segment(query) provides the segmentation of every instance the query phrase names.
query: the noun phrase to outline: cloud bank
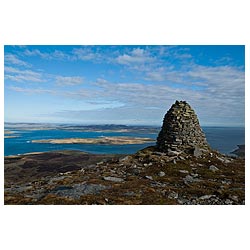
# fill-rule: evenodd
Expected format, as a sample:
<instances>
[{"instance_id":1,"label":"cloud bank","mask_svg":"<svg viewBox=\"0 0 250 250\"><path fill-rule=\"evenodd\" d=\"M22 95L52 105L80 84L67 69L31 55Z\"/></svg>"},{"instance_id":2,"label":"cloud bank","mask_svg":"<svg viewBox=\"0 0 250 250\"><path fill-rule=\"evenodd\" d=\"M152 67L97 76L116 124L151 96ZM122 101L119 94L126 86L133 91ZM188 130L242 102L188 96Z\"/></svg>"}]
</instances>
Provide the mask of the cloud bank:
<instances>
[{"instance_id":1,"label":"cloud bank","mask_svg":"<svg viewBox=\"0 0 250 250\"><path fill-rule=\"evenodd\" d=\"M64 103L61 110L52 110L51 117L56 117L66 121L70 119L74 121L90 123L114 123L137 124L149 124L160 125L164 114L175 100L187 100L197 112L202 124L209 125L244 125L245 85L244 60L238 65L233 58L226 54L220 57L216 55L203 57L201 52L194 54L192 47L172 46L77 46L63 51L60 45L57 49L47 50L25 47L15 54L10 52L5 55L5 85L7 90L22 94L51 96L60 104L63 100L71 105L67 108ZM52 61L64 62L59 64L71 68L74 75L68 73ZM56 68L56 72L39 66L49 64ZM34 62L39 62L38 68Z\"/></svg>"}]
</instances>

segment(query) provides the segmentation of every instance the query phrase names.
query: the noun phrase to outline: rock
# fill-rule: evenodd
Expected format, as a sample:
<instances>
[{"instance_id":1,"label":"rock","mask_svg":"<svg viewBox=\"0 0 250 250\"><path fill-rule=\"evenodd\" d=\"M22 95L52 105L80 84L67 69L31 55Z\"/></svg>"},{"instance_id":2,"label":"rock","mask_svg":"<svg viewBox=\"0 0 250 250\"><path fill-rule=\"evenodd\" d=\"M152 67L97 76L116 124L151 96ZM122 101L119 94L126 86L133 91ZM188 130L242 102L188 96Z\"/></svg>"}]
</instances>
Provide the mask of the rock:
<instances>
[{"instance_id":1,"label":"rock","mask_svg":"<svg viewBox=\"0 0 250 250\"><path fill-rule=\"evenodd\" d=\"M178 197L178 193L173 191L174 192L169 193L168 198L171 199L177 199Z\"/></svg>"},{"instance_id":2,"label":"rock","mask_svg":"<svg viewBox=\"0 0 250 250\"><path fill-rule=\"evenodd\" d=\"M169 184L165 182L166 183L157 182L155 181L149 185L151 185L151 187L165 187Z\"/></svg>"},{"instance_id":3,"label":"rock","mask_svg":"<svg viewBox=\"0 0 250 250\"><path fill-rule=\"evenodd\" d=\"M134 175L139 175L141 171L137 168L135 168L131 170L131 173Z\"/></svg>"},{"instance_id":4,"label":"rock","mask_svg":"<svg viewBox=\"0 0 250 250\"><path fill-rule=\"evenodd\" d=\"M188 175L183 179L184 181L184 183L190 183L194 182L194 178L190 175Z\"/></svg>"},{"instance_id":5,"label":"rock","mask_svg":"<svg viewBox=\"0 0 250 250\"><path fill-rule=\"evenodd\" d=\"M95 164L98 165L98 166L104 164L104 162L102 161Z\"/></svg>"},{"instance_id":6,"label":"rock","mask_svg":"<svg viewBox=\"0 0 250 250\"><path fill-rule=\"evenodd\" d=\"M66 176L57 176L52 178L48 181L48 182L49 185L54 184L52 183L60 181L66 178L68 177ZM80 171L82 174L82 169Z\"/></svg>"},{"instance_id":7,"label":"rock","mask_svg":"<svg viewBox=\"0 0 250 250\"><path fill-rule=\"evenodd\" d=\"M175 151L168 149L167 154L169 156L178 156L180 153L181 152Z\"/></svg>"},{"instance_id":8,"label":"rock","mask_svg":"<svg viewBox=\"0 0 250 250\"><path fill-rule=\"evenodd\" d=\"M165 176L165 172L161 171L158 173L158 176L162 177Z\"/></svg>"},{"instance_id":9,"label":"rock","mask_svg":"<svg viewBox=\"0 0 250 250\"><path fill-rule=\"evenodd\" d=\"M233 201L229 199L226 199L225 202L226 205L232 205L233 203Z\"/></svg>"},{"instance_id":10,"label":"rock","mask_svg":"<svg viewBox=\"0 0 250 250\"><path fill-rule=\"evenodd\" d=\"M91 169L96 168L96 165L95 164L91 164L84 167L86 169Z\"/></svg>"},{"instance_id":11,"label":"rock","mask_svg":"<svg viewBox=\"0 0 250 250\"><path fill-rule=\"evenodd\" d=\"M103 179L107 181L118 182L124 182L124 179L116 177L112 177L108 176L109 177L103 177Z\"/></svg>"},{"instance_id":12,"label":"rock","mask_svg":"<svg viewBox=\"0 0 250 250\"><path fill-rule=\"evenodd\" d=\"M234 201L236 202L240 201L238 199L238 196L234 195L229 195L229 198Z\"/></svg>"},{"instance_id":13,"label":"rock","mask_svg":"<svg viewBox=\"0 0 250 250\"><path fill-rule=\"evenodd\" d=\"M223 163L227 164L231 162L232 161L226 158L218 157L217 155L217 159L221 161Z\"/></svg>"},{"instance_id":14,"label":"rock","mask_svg":"<svg viewBox=\"0 0 250 250\"><path fill-rule=\"evenodd\" d=\"M184 170L179 170L180 173L188 174L189 172L190 171Z\"/></svg>"},{"instance_id":15,"label":"rock","mask_svg":"<svg viewBox=\"0 0 250 250\"><path fill-rule=\"evenodd\" d=\"M201 156L202 155L202 151L198 148L200 147L195 146L193 153L194 156L197 157Z\"/></svg>"},{"instance_id":16,"label":"rock","mask_svg":"<svg viewBox=\"0 0 250 250\"><path fill-rule=\"evenodd\" d=\"M233 183L229 180L222 180L221 183L224 184L229 185Z\"/></svg>"},{"instance_id":17,"label":"rock","mask_svg":"<svg viewBox=\"0 0 250 250\"><path fill-rule=\"evenodd\" d=\"M187 175L185 178L186 181L193 182L194 180L194 179L191 175Z\"/></svg>"},{"instance_id":18,"label":"rock","mask_svg":"<svg viewBox=\"0 0 250 250\"><path fill-rule=\"evenodd\" d=\"M165 156L166 154L165 153L156 151L156 152L153 153L156 155L161 156Z\"/></svg>"},{"instance_id":19,"label":"rock","mask_svg":"<svg viewBox=\"0 0 250 250\"><path fill-rule=\"evenodd\" d=\"M199 197L200 200L204 200L209 199L212 197L216 197L216 195L206 195Z\"/></svg>"},{"instance_id":20,"label":"rock","mask_svg":"<svg viewBox=\"0 0 250 250\"><path fill-rule=\"evenodd\" d=\"M185 160L186 159L182 156L179 156L180 161L181 160Z\"/></svg>"},{"instance_id":21,"label":"rock","mask_svg":"<svg viewBox=\"0 0 250 250\"><path fill-rule=\"evenodd\" d=\"M153 165L151 161L150 163L146 163L142 164L145 166L143 167L148 167Z\"/></svg>"},{"instance_id":22,"label":"rock","mask_svg":"<svg viewBox=\"0 0 250 250\"><path fill-rule=\"evenodd\" d=\"M153 180L153 177L151 176L145 176L146 179Z\"/></svg>"},{"instance_id":23,"label":"rock","mask_svg":"<svg viewBox=\"0 0 250 250\"><path fill-rule=\"evenodd\" d=\"M188 205L192 203L187 199L183 198L180 198L176 201L178 201L178 203L184 205L182 204Z\"/></svg>"},{"instance_id":24,"label":"rock","mask_svg":"<svg viewBox=\"0 0 250 250\"><path fill-rule=\"evenodd\" d=\"M196 205L197 204L197 200L196 199L192 199L191 202L192 205Z\"/></svg>"},{"instance_id":25,"label":"rock","mask_svg":"<svg viewBox=\"0 0 250 250\"><path fill-rule=\"evenodd\" d=\"M213 172L215 172L219 170L216 166L212 165L209 167L209 171L210 170Z\"/></svg>"},{"instance_id":26,"label":"rock","mask_svg":"<svg viewBox=\"0 0 250 250\"><path fill-rule=\"evenodd\" d=\"M131 191L129 191L123 194L126 196L134 196L135 194L135 192Z\"/></svg>"},{"instance_id":27,"label":"rock","mask_svg":"<svg viewBox=\"0 0 250 250\"><path fill-rule=\"evenodd\" d=\"M200 179L196 178L192 177L194 176L188 175L184 178L183 179L184 183L187 185L194 182L197 182L202 181Z\"/></svg>"},{"instance_id":28,"label":"rock","mask_svg":"<svg viewBox=\"0 0 250 250\"><path fill-rule=\"evenodd\" d=\"M195 173L191 173L191 176L195 178L199 176L199 175Z\"/></svg>"},{"instance_id":29,"label":"rock","mask_svg":"<svg viewBox=\"0 0 250 250\"><path fill-rule=\"evenodd\" d=\"M15 191L18 192L24 192L28 190L32 190L33 188L33 186L31 185L27 186L19 186L15 187Z\"/></svg>"},{"instance_id":30,"label":"rock","mask_svg":"<svg viewBox=\"0 0 250 250\"><path fill-rule=\"evenodd\" d=\"M85 169L83 168L78 171L83 174L85 173Z\"/></svg>"},{"instance_id":31,"label":"rock","mask_svg":"<svg viewBox=\"0 0 250 250\"><path fill-rule=\"evenodd\" d=\"M82 195L95 194L99 193L99 192L108 188L110 187L98 184L86 184L85 182L83 183L76 184L72 186L59 186L52 190L50 193L52 193L56 195L74 199L79 199Z\"/></svg>"},{"instance_id":32,"label":"rock","mask_svg":"<svg viewBox=\"0 0 250 250\"><path fill-rule=\"evenodd\" d=\"M120 157L119 162L125 162L130 160L131 158L131 156L127 156L125 157L121 158Z\"/></svg>"}]
</instances>

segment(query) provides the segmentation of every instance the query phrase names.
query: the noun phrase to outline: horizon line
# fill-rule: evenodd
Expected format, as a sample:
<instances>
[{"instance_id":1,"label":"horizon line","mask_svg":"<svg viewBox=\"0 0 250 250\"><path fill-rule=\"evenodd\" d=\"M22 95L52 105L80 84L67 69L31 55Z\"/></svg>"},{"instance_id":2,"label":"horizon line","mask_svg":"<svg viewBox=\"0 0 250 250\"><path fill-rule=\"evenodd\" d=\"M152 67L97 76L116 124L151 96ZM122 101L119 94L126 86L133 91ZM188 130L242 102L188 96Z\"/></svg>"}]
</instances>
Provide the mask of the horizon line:
<instances>
[{"instance_id":1,"label":"horizon line","mask_svg":"<svg viewBox=\"0 0 250 250\"><path fill-rule=\"evenodd\" d=\"M105 123L96 124L92 123L79 123L61 122L4 122L4 124L8 123L13 124L39 124L64 125L74 125L91 126L102 126L106 125L123 126L146 126L157 127L161 127L162 125L143 124L123 124ZM202 125L200 124L201 127L234 127L245 128L245 124L243 125L220 125L216 124L212 125Z\"/></svg>"}]
</instances>

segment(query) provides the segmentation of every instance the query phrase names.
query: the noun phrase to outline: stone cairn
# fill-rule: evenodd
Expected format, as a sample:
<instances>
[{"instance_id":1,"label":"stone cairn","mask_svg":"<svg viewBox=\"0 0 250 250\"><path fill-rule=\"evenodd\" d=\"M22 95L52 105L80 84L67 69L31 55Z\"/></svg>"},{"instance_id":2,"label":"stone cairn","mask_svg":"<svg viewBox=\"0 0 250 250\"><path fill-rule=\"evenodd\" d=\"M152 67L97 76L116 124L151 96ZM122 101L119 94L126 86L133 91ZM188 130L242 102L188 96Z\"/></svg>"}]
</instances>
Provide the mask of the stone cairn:
<instances>
[{"instance_id":1,"label":"stone cairn","mask_svg":"<svg viewBox=\"0 0 250 250\"><path fill-rule=\"evenodd\" d=\"M176 101L169 110L166 114L164 118L162 127L157 139L157 149L162 152L166 153L170 155L174 153L179 153L183 152L188 154L192 154L196 156L200 156L204 152L209 150L210 148L207 142L204 134L199 124L198 118L194 111L189 104L185 101Z\"/></svg>"}]
</instances>

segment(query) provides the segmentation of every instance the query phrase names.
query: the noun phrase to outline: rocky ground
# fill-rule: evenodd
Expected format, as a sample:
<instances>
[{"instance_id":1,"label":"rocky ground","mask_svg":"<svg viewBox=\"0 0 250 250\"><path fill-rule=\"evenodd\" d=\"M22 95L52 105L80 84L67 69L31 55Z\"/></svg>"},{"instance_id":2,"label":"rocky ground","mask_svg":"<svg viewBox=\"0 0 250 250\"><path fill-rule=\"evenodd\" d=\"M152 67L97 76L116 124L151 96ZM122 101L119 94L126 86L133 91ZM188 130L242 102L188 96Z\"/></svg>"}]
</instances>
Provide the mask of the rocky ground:
<instances>
[{"instance_id":1,"label":"rocky ground","mask_svg":"<svg viewBox=\"0 0 250 250\"><path fill-rule=\"evenodd\" d=\"M149 204L153 205L160 204L194 204L226 205L245 204L245 160L241 158L235 158L222 155L215 151L209 152L198 157L178 153L173 151L171 156L159 152L153 147L149 147L132 155L94 155L76 151L61 151L5 157L5 204Z\"/></svg>"}]
</instances>

